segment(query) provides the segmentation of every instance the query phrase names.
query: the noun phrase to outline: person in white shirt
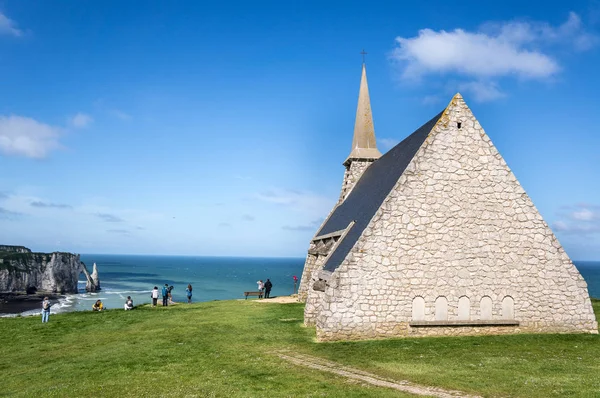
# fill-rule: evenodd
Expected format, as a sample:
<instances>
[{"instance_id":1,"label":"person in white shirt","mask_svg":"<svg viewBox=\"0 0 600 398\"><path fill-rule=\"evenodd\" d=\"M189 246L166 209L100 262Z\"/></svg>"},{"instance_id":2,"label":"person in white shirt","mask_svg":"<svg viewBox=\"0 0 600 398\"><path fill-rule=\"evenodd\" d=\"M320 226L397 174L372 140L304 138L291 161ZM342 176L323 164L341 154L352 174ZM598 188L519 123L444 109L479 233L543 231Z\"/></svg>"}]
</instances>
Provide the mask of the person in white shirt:
<instances>
[{"instance_id":1,"label":"person in white shirt","mask_svg":"<svg viewBox=\"0 0 600 398\"><path fill-rule=\"evenodd\" d=\"M258 282L257 280L258 290L260 292L259 299L262 298L262 294L264 290L264 284L262 280L259 280Z\"/></svg>"},{"instance_id":2,"label":"person in white shirt","mask_svg":"<svg viewBox=\"0 0 600 398\"><path fill-rule=\"evenodd\" d=\"M152 302L152 306L154 307L157 306L157 302L159 295L159 291L157 286L155 286L151 293Z\"/></svg>"}]
</instances>

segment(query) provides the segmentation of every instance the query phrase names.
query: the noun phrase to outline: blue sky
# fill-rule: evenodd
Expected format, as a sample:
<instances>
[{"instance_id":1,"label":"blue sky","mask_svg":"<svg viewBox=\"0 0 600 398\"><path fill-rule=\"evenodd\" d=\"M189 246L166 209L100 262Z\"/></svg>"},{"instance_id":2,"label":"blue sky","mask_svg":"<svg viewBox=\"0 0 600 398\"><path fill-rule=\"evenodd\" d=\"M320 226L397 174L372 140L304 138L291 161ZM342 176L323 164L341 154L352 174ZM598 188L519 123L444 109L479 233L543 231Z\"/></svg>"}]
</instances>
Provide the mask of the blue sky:
<instances>
[{"instance_id":1,"label":"blue sky","mask_svg":"<svg viewBox=\"0 0 600 398\"><path fill-rule=\"evenodd\" d=\"M381 151L386 151L446 106L453 94L459 90L573 260L600 260L600 78L600 1L558 3L513 1L495 2L493 8L481 2L442 2L424 5L399 2L242 2L144 1L62 2L0 0L0 243L25 245L39 251L62 250L83 253L128 253L273 256L304 256L311 236L338 198L343 175L342 163L350 151L363 48L367 51L367 68L376 135Z\"/></svg>"}]
</instances>

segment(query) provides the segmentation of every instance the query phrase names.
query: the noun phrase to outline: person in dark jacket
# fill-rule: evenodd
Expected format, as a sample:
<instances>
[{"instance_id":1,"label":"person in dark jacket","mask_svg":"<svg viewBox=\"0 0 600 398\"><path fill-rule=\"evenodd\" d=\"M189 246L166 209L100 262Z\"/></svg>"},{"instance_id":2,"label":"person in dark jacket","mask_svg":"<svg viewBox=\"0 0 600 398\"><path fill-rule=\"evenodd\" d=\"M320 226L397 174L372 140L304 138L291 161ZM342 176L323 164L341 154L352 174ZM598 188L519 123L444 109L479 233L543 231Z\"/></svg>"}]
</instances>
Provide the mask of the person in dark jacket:
<instances>
[{"instance_id":1,"label":"person in dark jacket","mask_svg":"<svg viewBox=\"0 0 600 398\"><path fill-rule=\"evenodd\" d=\"M162 304L163 306L167 306L168 305L168 301L169 287L166 283L162 289Z\"/></svg>"},{"instance_id":2,"label":"person in dark jacket","mask_svg":"<svg viewBox=\"0 0 600 398\"><path fill-rule=\"evenodd\" d=\"M272 284L270 280L271 279L267 279L264 285L265 291L265 298L270 298L270 293L272 288Z\"/></svg>"},{"instance_id":3,"label":"person in dark jacket","mask_svg":"<svg viewBox=\"0 0 600 398\"><path fill-rule=\"evenodd\" d=\"M189 283L186 289L186 294L188 301L188 303L191 303L192 301L192 285L190 284Z\"/></svg>"}]
</instances>

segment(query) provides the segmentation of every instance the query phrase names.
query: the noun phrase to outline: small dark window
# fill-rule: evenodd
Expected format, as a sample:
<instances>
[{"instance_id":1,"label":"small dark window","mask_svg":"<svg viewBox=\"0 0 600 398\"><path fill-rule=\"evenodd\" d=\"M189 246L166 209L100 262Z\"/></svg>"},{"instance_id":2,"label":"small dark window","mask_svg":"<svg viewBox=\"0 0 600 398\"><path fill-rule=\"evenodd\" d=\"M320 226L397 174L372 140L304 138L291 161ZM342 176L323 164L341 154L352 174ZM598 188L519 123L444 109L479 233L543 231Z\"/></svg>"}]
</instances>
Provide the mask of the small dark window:
<instances>
[{"instance_id":1,"label":"small dark window","mask_svg":"<svg viewBox=\"0 0 600 398\"><path fill-rule=\"evenodd\" d=\"M457 128L460 129L461 129L462 125L462 123L461 122L457 122Z\"/></svg>"}]
</instances>

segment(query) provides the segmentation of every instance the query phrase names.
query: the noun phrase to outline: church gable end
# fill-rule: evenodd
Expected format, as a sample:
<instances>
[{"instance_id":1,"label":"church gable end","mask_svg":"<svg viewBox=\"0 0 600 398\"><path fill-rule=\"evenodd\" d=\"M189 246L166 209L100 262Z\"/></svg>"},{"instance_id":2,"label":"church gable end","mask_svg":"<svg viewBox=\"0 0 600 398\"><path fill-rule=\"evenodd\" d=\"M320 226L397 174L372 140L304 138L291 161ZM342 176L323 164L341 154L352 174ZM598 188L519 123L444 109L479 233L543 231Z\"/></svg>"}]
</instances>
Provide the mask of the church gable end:
<instances>
[{"instance_id":1,"label":"church gable end","mask_svg":"<svg viewBox=\"0 0 600 398\"><path fill-rule=\"evenodd\" d=\"M371 166L343 204L337 208L321 231L344 228L346 220L355 219L356 224L327 259L324 268L332 273L322 294L316 315L317 337L321 340L355 339L405 335L441 335L534 332L582 332L597 333L597 326L585 282L525 192L461 97L457 95L421 142L400 173L370 216L364 209L370 209L358 199L372 198L367 192L388 176L398 160L392 157L385 163L390 151ZM359 226L362 216L367 217L364 227Z\"/></svg>"}]
</instances>

